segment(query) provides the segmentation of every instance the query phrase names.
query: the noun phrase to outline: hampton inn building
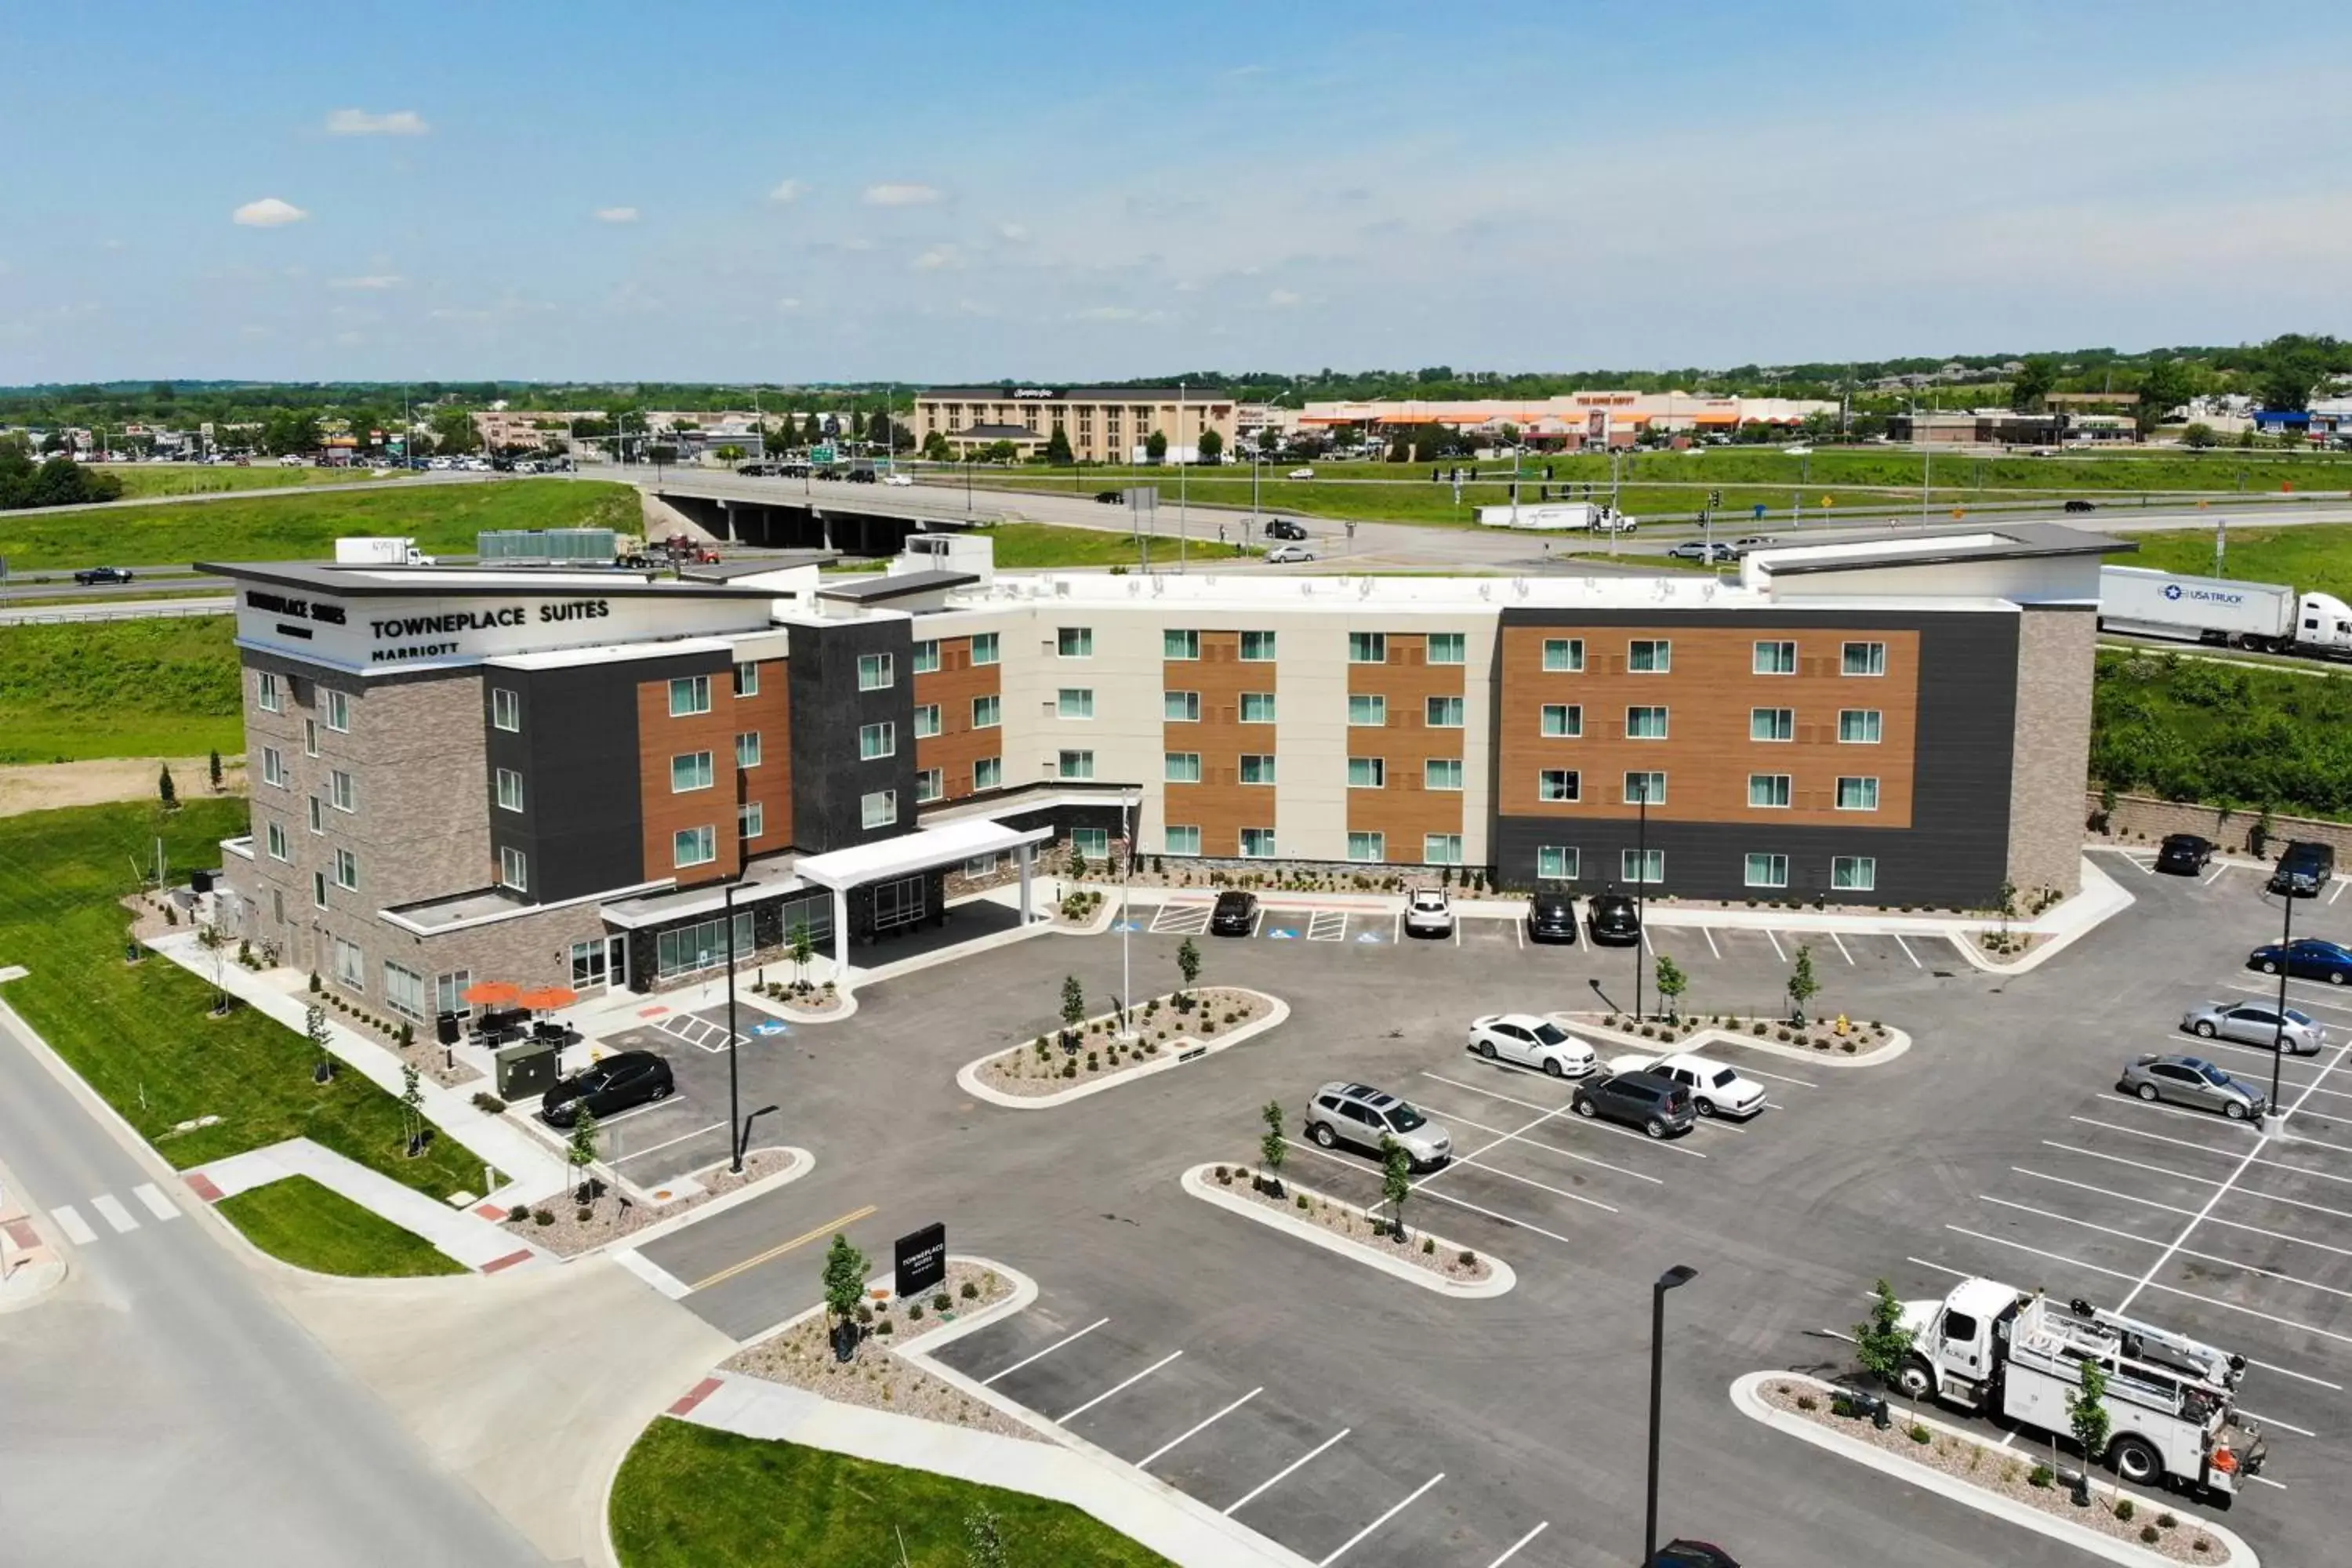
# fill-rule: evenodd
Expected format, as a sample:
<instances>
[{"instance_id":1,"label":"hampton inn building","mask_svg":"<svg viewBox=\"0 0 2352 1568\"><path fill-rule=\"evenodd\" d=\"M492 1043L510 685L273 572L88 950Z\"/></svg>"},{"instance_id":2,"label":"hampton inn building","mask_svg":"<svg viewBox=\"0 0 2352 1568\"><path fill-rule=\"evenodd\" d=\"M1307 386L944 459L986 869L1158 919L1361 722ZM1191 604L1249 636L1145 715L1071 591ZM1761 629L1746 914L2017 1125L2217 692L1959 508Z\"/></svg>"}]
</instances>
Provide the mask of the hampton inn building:
<instances>
[{"instance_id":1,"label":"hampton inn building","mask_svg":"<svg viewBox=\"0 0 2352 1568\"><path fill-rule=\"evenodd\" d=\"M813 564L661 579L604 571L206 564L236 583L253 804L250 834L224 847L233 923L278 958L419 1020L446 1010L475 977L651 990L719 963L731 906L739 952L772 951L804 925L822 952L934 918L959 891L1028 873L1042 844L1213 863L1313 862L1434 877L1439 868L1483 868L1501 885L1631 886L1686 897L1982 908L2006 879L2021 889L2074 887L2089 727L2098 561L2116 542L2048 523L1758 551L1730 577L1465 577L994 574L985 535L919 535L887 575L827 579Z\"/></svg>"}]
</instances>

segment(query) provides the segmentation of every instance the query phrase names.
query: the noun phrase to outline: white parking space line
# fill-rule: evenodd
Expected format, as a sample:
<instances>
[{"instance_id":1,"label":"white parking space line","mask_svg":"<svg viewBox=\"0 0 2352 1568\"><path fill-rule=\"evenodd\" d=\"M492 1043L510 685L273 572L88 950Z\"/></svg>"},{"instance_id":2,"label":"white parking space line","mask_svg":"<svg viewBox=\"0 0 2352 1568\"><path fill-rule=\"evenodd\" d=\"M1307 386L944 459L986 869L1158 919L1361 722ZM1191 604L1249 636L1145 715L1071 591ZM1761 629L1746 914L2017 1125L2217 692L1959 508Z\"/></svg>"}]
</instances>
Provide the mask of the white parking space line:
<instances>
[{"instance_id":1,"label":"white parking space line","mask_svg":"<svg viewBox=\"0 0 2352 1568\"><path fill-rule=\"evenodd\" d=\"M1548 1112L1538 1121L1551 1120L1570 1110L1567 1105L1550 1109L1424 1070L1422 1076L1462 1089L1530 1109ZM1702 1152L1685 1148L1677 1143L1649 1138L1643 1133L1602 1121L1597 1118L1579 1118L1579 1122L1592 1129L1627 1136L1668 1151L1700 1158L1708 1157Z\"/></svg>"},{"instance_id":2,"label":"white parking space line","mask_svg":"<svg viewBox=\"0 0 2352 1568\"><path fill-rule=\"evenodd\" d=\"M1538 1524L1488 1564L1486 1568L1500 1568L1549 1527L1548 1521Z\"/></svg>"},{"instance_id":3,"label":"white parking space line","mask_svg":"<svg viewBox=\"0 0 2352 1568\"><path fill-rule=\"evenodd\" d=\"M1344 911L1317 910L1310 912L1306 936L1308 941L1326 941L1336 942L1345 940L1347 916Z\"/></svg>"},{"instance_id":4,"label":"white parking space line","mask_svg":"<svg viewBox=\"0 0 2352 1568\"><path fill-rule=\"evenodd\" d=\"M1845 947L1839 934L1832 930L1830 933L1833 942L1844 961L1851 966L1853 963L1851 953Z\"/></svg>"},{"instance_id":5,"label":"white parking space line","mask_svg":"<svg viewBox=\"0 0 2352 1568\"><path fill-rule=\"evenodd\" d=\"M2278 994L2275 984L2266 985L2240 981L2223 982L2224 988L2263 999L2274 1005ZM2290 1005L2305 1008L2315 1007L2352 1014L2352 1005L2325 1000L2319 995L2306 997L2290 994ZM2331 987L2337 994L2341 994L2340 988ZM2305 982L2296 984L2315 984Z\"/></svg>"},{"instance_id":6,"label":"white parking space line","mask_svg":"<svg viewBox=\"0 0 2352 1568\"><path fill-rule=\"evenodd\" d=\"M2330 906L2340 897L2346 885L2345 881L2341 879L2336 879L2326 901Z\"/></svg>"},{"instance_id":7,"label":"white parking space line","mask_svg":"<svg viewBox=\"0 0 2352 1568\"><path fill-rule=\"evenodd\" d=\"M1655 949L1650 938L1649 931L1645 924L1640 934L1642 944L1646 952L1654 956Z\"/></svg>"},{"instance_id":8,"label":"white parking space line","mask_svg":"<svg viewBox=\"0 0 2352 1568\"><path fill-rule=\"evenodd\" d=\"M1889 933L1907 959L1917 968L1924 967L1916 955L1910 948L1900 933Z\"/></svg>"},{"instance_id":9,"label":"white parking space line","mask_svg":"<svg viewBox=\"0 0 2352 1568\"><path fill-rule=\"evenodd\" d=\"M1530 1147L1580 1163L1591 1165L1655 1184L1664 1184L1661 1178L1579 1154L1479 1122L1449 1111L1444 1119L1450 1122L1496 1135L1500 1138L1526 1143Z\"/></svg>"},{"instance_id":10,"label":"white parking space line","mask_svg":"<svg viewBox=\"0 0 2352 1568\"><path fill-rule=\"evenodd\" d=\"M1018 1362L982 1380L982 1386L988 1386L1097 1330L1108 1323L1110 1320L1106 1316L1058 1340Z\"/></svg>"},{"instance_id":11,"label":"white parking space line","mask_svg":"<svg viewBox=\"0 0 2352 1568\"><path fill-rule=\"evenodd\" d=\"M1612 1214L1620 1212L1615 1206L1483 1163L1475 1156L1457 1158L1455 1164L1471 1166L1500 1178L1517 1183Z\"/></svg>"},{"instance_id":12,"label":"white parking space line","mask_svg":"<svg viewBox=\"0 0 2352 1568\"><path fill-rule=\"evenodd\" d=\"M2260 1136L2250 1121L2231 1121L2222 1113L2172 1105L2144 1100L2136 1095L2112 1089L2106 1098L2135 1108L2140 1113L2156 1113L2189 1120L2209 1125L2218 1124L2238 1129Z\"/></svg>"},{"instance_id":13,"label":"white parking space line","mask_svg":"<svg viewBox=\"0 0 2352 1568\"><path fill-rule=\"evenodd\" d=\"M1381 1528L1444 1479L1444 1472L1440 1472L1372 1521L1339 1547L1319 1561L1317 1568L1326 1568Z\"/></svg>"},{"instance_id":14,"label":"white parking space line","mask_svg":"<svg viewBox=\"0 0 2352 1568\"><path fill-rule=\"evenodd\" d=\"M91 1205L119 1235L139 1229L139 1223L121 1202L110 1194L100 1194L90 1199Z\"/></svg>"},{"instance_id":15,"label":"white parking space line","mask_svg":"<svg viewBox=\"0 0 2352 1568\"><path fill-rule=\"evenodd\" d=\"M1344 1428L1255 1488L1222 1510L1223 1515L1229 1517L1349 1436L1352 1428Z\"/></svg>"},{"instance_id":16,"label":"white parking space line","mask_svg":"<svg viewBox=\"0 0 2352 1568\"><path fill-rule=\"evenodd\" d=\"M2179 1247L2175 1243L2168 1253L2242 1269L2252 1274L2352 1300L2352 1291L2317 1283L2237 1259ZM1981 1201L2147 1246L2164 1245L2158 1240L2121 1229L1980 1194ZM2300 1238L2242 1224L2235 1227L2291 1243ZM2200 1222L2226 1226L2235 1224L2198 1212L2192 1216ZM2317 1243L2305 1244L2343 1256L2352 1256L2344 1249ZM2151 1205L2180 1215L2193 1212L2161 1205Z\"/></svg>"},{"instance_id":17,"label":"white parking space line","mask_svg":"<svg viewBox=\"0 0 2352 1568\"><path fill-rule=\"evenodd\" d=\"M1786 962L1786 953L1781 948L1777 937L1769 928L1763 931L1775 951L1776 961Z\"/></svg>"},{"instance_id":18,"label":"white parking space line","mask_svg":"<svg viewBox=\"0 0 2352 1568\"><path fill-rule=\"evenodd\" d=\"M1524 921L1514 921L1513 926L1517 941L1517 946L1521 951L1525 951L1527 945L1526 931L1526 925Z\"/></svg>"},{"instance_id":19,"label":"white parking space line","mask_svg":"<svg viewBox=\"0 0 2352 1568\"><path fill-rule=\"evenodd\" d=\"M1711 954L1719 961L1722 955L1712 933L1711 928L1702 925L1700 929L1710 948ZM1538 1531L1544 1527L1538 1526ZM1513 1550L1517 1550L1516 1546Z\"/></svg>"},{"instance_id":20,"label":"white parking space line","mask_svg":"<svg viewBox=\"0 0 2352 1568\"><path fill-rule=\"evenodd\" d=\"M2090 1125L2217 1155L2225 1158L2235 1157L2235 1152L2217 1149L2208 1145L2078 1116L2070 1119ZM2346 1175L2265 1158L2255 1158L2252 1163L2290 1172L2297 1174L2352 1186L2352 1175Z\"/></svg>"},{"instance_id":21,"label":"white parking space line","mask_svg":"<svg viewBox=\"0 0 2352 1568\"><path fill-rule=\"evenodd\" d=\"M600 1132L614 1125L647 1113L660 1107L665 1101L650 1101L608 1117L597 1118L596 1129ZM551 1135L561 1137L560 1132Z\"/></svg>"},{"instance_id":22,"label":"white parking space line","mask_svg":"<svg viewBox=\"0 0 2352 1568\"><path fill-rule=\"evenodd\" d=\"M1136 1462L1136 1468L1145 1469L1171 1450L1223 1417L1243 1406L1264 1390L1260 1385Z\"/></svg>"},{"instance_id":23,"label":"white parking space line","mask_svg":"<svg viewBox=\"0 0 2352 1568\"><path fill-rule=\"evenodd\" d=\"M1775 1073L1748 1065L1743 1065L1739 1069L1743 1075L1755 1077L1811 1089L1818 1089L1820 1086L1815 1083Z\"/></svg>"},{"instance_id":24,"label":"white parking space line","mask_svg":"<svg viewBox=\"0 0 2352 1568\"><path fill-rule=\"evenodd\" d=\"M616 1166L648 1155L715 1131L724 1130L729 1124L722 1121L643 1149L637 1150L611 1160L607 1163Z\"/></svg>"},{"instance_id":25,"label":"white parking space line","mask_svg":"<svg viewBox=\"0 0 2352 1568\"><path fill-rule=\"evenodd\" d=\"M2205 885L2210 885L2233 868L2231 864L2226 861L2218 865L2213 871L2203 879Z\"/></svg>"},{"instance_id":26,"label":"white parking space line","mask_svg":"<svg viewBox=\"0 0 2352 1568\"><path fill-rule=\"evenodd\" d=\"M66 1205L58 1205L50 1209L51 1217L70 1241L77 1245L87 1246L96 1241L97 1234L74 1208Z\"/></svg>"},{"instance_id":27,"label":"white parking space line","mask_svg":"<svg viewBox=\"0 0 2352 1568\"><path fill-rule=\"evenodd\" d=\"M2217 1187L2222 1184L2218 1179L2196 1175L2100 1152L2045 1140L2046 1147L2108 1162L2201 1185ZM2251 1187L2241 1185L2233 1190L2237 1196L2290 1206L2327 1215L2332 1218L2352 1221L2352 1210L2339 1209Z\"/></svg>"},{"instance_id":28,"label":"white parking space line","mask_svg":"<svg viewBox=\"0 0 2352 1568\"><path fill-rule=\"evenodd\" d=\"M2246 1409L2241 1405L2238 1409L2238 1414L2259 1423L2266 1427L2273 1427L2307 1437L2316 1437L2318 1434L2309 1429L2303 1428L2273 1416L2264 1415Z\"/></svg>"},{"instance_id":29,"label":"white parking space line","mask_svg":"<svg viewBox=\"0 0 2352 1568\"><path fill-rule=\"evenodd\" d=\"M1444 1193L1433 1192L1423 1194L1416 1191L1416 1197L1422 1196L1488 1217L1515 1229L1538 1235L1570 1247L1579 1245L1569 1237L1511 1215L1505 1214Z\"/></svg>"},{"instance_id":30,"label":"white parking space line","mask_svg":"<svg viewBox=\"0 0 2352 1568\"><path fill-rule=\"evenodd\" d=\"M1253 940L1259 936L1266 913L1265 907L1261 904L1255 914L1250 933Z\"/></svg>"},{"instance_id":31,"label":"white parking space line","mask_svg":"<svg viewBox=\"0 0 2352 1568\"><path fill-rule=\"evenodd\" d=\"M152 1184L142 1184L134 1188L134 1194L158 1221L172 1221L181 1216L181 1211L174 1205Z\"/></svg>"},{"instance_id":32,"label":"white parking space line","mask_svg":"<svg viewBox=\"0 0 2352 1568\"><path fill-rule=\"evenodd\" d=\"M1151 934L1173 934L1196 935L1204 933L1212 912L1212 906L1202 904L1162 903L1156 911L1148 928Z\"/></svg>"},{"instance_id":33,"label":"white parking space line","mask_svg":"<svg viewBox=\"0 0 2352 1568\"><path fill-rule=\"evenodd\" d=\"M1122 1381L1057 1418L1058 1423L1066 1424L1097 1406L1181 1357L1183 1352L1180 1349Z\"/></svg>"}]
</instances>

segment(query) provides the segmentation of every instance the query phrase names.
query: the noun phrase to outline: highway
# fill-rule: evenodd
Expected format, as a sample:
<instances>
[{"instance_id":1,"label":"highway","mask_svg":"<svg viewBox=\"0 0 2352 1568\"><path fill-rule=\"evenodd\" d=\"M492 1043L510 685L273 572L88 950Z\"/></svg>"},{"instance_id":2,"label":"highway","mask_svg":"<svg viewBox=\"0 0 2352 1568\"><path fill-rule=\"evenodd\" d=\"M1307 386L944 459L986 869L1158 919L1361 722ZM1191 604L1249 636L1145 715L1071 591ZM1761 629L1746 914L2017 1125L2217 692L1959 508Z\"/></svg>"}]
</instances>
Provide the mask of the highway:
<instances>
[{"instance_id":1,"label":"highway","mask_svg":"<svg viewBox=\"0 0 2352 1568\"><path fill-rule=\"evenodd\" d=\"M50 624L228 614L234 607L234 597L225 595L140 600L115 600L16 605L0 599L0 626Z\"/></svg>"}]
</instances>

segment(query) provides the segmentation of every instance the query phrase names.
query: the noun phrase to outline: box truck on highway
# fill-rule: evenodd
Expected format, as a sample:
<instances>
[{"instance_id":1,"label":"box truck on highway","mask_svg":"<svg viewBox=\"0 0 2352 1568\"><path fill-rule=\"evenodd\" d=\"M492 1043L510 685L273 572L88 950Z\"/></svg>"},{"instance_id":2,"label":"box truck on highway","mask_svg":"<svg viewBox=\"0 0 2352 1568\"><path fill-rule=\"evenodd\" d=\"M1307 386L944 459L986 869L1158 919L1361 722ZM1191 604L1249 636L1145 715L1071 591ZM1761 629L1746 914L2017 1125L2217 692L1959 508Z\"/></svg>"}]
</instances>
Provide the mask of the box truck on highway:
<instances>
[{"instance_id":1,"label":"box truck on highway","mask_svg":"<svg viewBox=\"0 0 2352 1568\"><path fill-rule=\"evenodd\" d=\"M2124 566L2102 567L2100 621L2102 629L2132 635L2170 638L2267 651L2331 657L2352 657L2352 607L2332 595L2318 593L2298 594L2294 586L2195 576Z\"/></svg>"},{"instance_id":2,"label":"box truck on highway","mask_svg":"<svg viewBox=\"0 0 2352 1568\"><path fill-rule=\"evenodd\" d=\"M1477 510L1477 521L1482 526L1541 531L1580 531L1604 532L1632 532L1636 521L1607 505L1586 502L1543 502L1480 506Z\"/></svg>"},{"instance_id":3,"label":"box truck on highway","mask_svg":"<svg viewBox=\"0 0 2352 1568\"><path fill-rule=\"evenodd\" d=\"M344 565L436 565L435 558L420 552L414 538L403 537L366 536L339 538L336 542L335 563Z\"/></svg>"}]
</instances>

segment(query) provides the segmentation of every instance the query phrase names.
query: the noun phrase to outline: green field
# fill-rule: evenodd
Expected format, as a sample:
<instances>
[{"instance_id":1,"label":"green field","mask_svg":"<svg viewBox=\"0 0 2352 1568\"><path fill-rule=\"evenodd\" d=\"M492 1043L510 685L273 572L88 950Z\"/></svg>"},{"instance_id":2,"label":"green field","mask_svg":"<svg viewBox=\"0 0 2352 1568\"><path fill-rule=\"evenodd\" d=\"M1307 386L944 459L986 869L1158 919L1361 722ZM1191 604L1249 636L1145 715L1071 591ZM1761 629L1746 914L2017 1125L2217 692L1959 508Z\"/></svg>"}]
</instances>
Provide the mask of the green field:
<instances>
[{"instance_id":1,"label":"green field","mask_svg":"<svg viewBox=\"0 0 2352 1568\"><path fill-rule=\"evenodd\" d=\"M439 1200L482 1186L482 1163L456 1141L437 1136L417 1160L406 1158L399 1102L347 1068L323 1087L312 1082L313 1050L299 1035L241 1006L224 1018L208 1017L213 987L175 963L151 954L133 966L123 962L126 915L115 900L134 888L140 867L152 868L158 836L177 879L190 868L220 865L219 840L246 832L249 815L243 800L205 798L167 814L150 805L101 805L0 817L0 962L24 965L30 973L5 987L5 1000L165 1159L180 1169L302 1135ZM218 1121L181 1134L174 1125L209 1117Z\"/></svg>"},{"instance_id":2,"label":"green field","mask_svg":"<svg viewBox=\"0 0 2352 1568\"><path fill-rule=\"evenodd\" d=\"M206 494L293 488L324 484L375 483L412 477L397 471L386 471L380 480L371 468L284 468L270 460L249 467L121 464L108 465L103 470L121 480L123 499Z\"/></svg>"},{"instance_id":3,"label":"green field","mask_svg":"<svg viewBox=\"0 0 2352 1568\"><path fill-rule=\"evenodd\" d=\"M961 1568L987 1560L970 1552L966 1521L982 1505L997 1518L1003 1563L1024 1568L1168 1568L1163 1559L1069 1505L918 1470L873 1463L789 1443L745 1437L666 1417L657 1418L635 1444L613 1481L609 1518L619 1561L632 1568Z\"/></svg>"},{"instance_id":4,"label":"green field","mask_svg":"<svg viewBox=\"0 0 2352 1568\"><path fill-rule=\"evenodd\" d=\"M340 535L413 535L428 552L472 553L479 530L588 526L641 532L641 504L635 488L609 482L528 479L493 482L414 485L383 491L337 491L140 506L45 515L37 511L0 512L0 550L15 571L102 563L129 565L185 564L198 560L241 561L329 558Z\"/></svg>"},{"instance_id":5,"label":"green field","mask_svg":"<svg viewBox=\"0 0 2352 1568\"><path fill-rule=\"evenodd\" d=\"M243 751L239 669L232 616L201 616L0 626L0 765L122 756L193 757L217 749L225 757ZM184 788L200 788L200 780L181 781Z\"/></svg>"},{"instance_id":6,"label":"green field","mask_svg":"<svg viewBox=\"0 0 2352 1568\"><path fill-rule=\"evenodd\" d=\"M1130 534L1043 524L1002 523L981 531L994 542L994 565L1002 571L1141 564L1139 548ZM1196 531L1184 550L1189 559L1236 558L1250 553L1237 544L1217 545L1213 524L1205 540ZM1161 532L1151 547L1154 565L1172 563L1179 555L1172 514L1161 514Z\"/></svg>"},{"instance_id":7,"label":"green field","mask_svg":"<svg viewBox=\"0 0 2352 1568\"><path fill-rule=\"evenodd\" d=\"M215 1207L263 1250L288 1263L320 1273L350 1277L407 1277L463 1274L469 1270L419 1237L355 1204L307 1176L297 1174L222 1199Z\"/></svg>"},{"instance_id":8,"label":"green field","mask_svg":"<svg viewBox=\"0 0 2352 1568\"><path fill-rule=\"evenodd\" d=\"M2352 820L2352 682L2178 654L2104 650L2098 656L2090 769L2094 780L2122 792L2258 811Z\"/></svg>"},{"instance_id":9,"label":"green field","mask_svg":"<svg viewBox=\"0 0 2352 1568\"><path fill-rule=\"evenodd\" d=\"M2326 593L2352 601L2352 524L2314 524L2286 527L2230 527L2224 558L2227 576L2238 580L2291 584L2300 591ZM2200 531L2132 534L2138 552L2114 557L2112 563L2194 575L2214 574L2214 532Z\"/></svg>"}]
</instances>

